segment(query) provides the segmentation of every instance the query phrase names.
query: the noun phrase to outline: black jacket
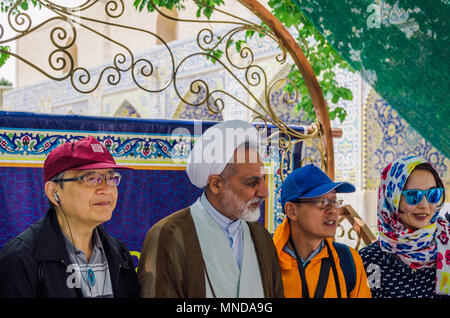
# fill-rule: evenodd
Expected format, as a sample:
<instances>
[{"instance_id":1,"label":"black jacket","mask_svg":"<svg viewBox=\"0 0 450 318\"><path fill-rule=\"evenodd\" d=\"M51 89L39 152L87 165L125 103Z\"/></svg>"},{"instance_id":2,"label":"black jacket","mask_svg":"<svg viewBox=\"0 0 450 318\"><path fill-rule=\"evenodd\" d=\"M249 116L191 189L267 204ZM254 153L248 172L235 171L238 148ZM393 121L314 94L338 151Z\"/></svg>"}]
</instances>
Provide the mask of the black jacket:
<instances>
[{"instance_id":1,"label":"black jacket","mask_svg":"<svg viewBox=\"0 0 450 318\"><path fill-rule=\"evenodd\" d=\"M66 282L71 272L67 270L67 266L71 263L65 245L64 237L57 220L56 212L50 208L46 215L40 220L33 224L26 230L15 238L7 242L0 252L0 297L15 297L70 298L83 297L80 288L69 288ZM132 259L127 248L123 242L113 238L105 232L102 226L98 226L97 229L108 261L114 297L126 298L131 297L139 298L140 288Z\"/></svg>"}]
</instances>

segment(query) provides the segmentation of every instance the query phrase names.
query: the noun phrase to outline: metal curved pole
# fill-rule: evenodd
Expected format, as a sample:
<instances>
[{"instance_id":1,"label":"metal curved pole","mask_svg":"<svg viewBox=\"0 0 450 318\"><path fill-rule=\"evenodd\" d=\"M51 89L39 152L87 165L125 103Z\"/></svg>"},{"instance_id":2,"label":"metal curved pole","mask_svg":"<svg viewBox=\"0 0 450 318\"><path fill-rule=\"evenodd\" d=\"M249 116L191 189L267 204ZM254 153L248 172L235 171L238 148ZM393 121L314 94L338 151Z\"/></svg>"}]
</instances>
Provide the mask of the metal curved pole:
<instances>
[{"instance_id":1,"label":"metal curved pole","mask_svg":"<svg viewBox=\"0 0 450 318\"><path fill-rule=\"evenodd\" d=\"M331 124L325 100L321 90L317 79L311 66L294 38L277 18L273 15L262 5L256 0L239 0L239 2L250 10L274 32L293 59L302 75L311 97L316 116L322 127L323 134L321 141L323 146L326 151L325 166L325 170L328 176L334 180L335 175L334 166L334 150L333 145Z\"/></svg>"}]
</instances>

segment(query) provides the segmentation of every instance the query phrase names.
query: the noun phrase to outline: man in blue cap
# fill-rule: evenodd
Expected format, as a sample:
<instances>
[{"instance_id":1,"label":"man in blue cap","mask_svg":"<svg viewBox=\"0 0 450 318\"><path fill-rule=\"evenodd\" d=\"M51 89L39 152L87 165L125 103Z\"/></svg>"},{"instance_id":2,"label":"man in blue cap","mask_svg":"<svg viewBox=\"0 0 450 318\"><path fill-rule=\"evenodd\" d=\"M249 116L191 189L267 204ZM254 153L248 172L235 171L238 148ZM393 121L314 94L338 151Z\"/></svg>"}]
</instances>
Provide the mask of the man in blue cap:
<instances>
[{"instance_id":1,"label":"man in blue cap","mask_svg":"<svg viewBox=\"0 0 450 318\"><path fill-rule=\"evenodd\" d=\"M286 179L281 188L281 201L286 217L276 230L273 238L279 259L284 287L285 297L318 298L365 298L372 297L362 261L356 250L332 241L336 231L339 214L339 209L342 204L343 200L337 197L337 193L350 193L355 191L355 187L347 182L334 182L320 169L311 164L293 171Z\"/></svg>"}]
</instances>

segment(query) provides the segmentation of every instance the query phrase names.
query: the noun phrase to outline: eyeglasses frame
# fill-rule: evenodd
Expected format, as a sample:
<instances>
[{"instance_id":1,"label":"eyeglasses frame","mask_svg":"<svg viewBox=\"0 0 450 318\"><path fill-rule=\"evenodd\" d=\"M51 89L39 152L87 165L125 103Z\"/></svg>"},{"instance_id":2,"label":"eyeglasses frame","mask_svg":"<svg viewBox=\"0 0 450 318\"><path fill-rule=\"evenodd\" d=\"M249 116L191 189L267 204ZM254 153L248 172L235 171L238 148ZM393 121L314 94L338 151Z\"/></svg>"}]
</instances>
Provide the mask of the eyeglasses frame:
<instances>
[{"instance_id":1,"label":"eyeglasses frame","mask_svg":"<svg viewBox=\"0 0 450 318\"><path fill-rule=\"evenodd\" d=\"M340 198L332 199L330 200L325 198L321 198L319 199L311 199L307 200L303 199L299 199L291 202L296 203L314 203L317 208L321 210L325 210L328 206L329 207L333 200L336 200L336 204L337 203L340 205L336 207L337 206L332 205L333 208L335 208L339 209L343 205L344 199ZM323 207L319 207L317 203L321 200L323 200L325 204L325 206Z\"/></svg>"},{"instance_id":2,"label":"eyeglasses frame","mask_svg":"<svg viewBox=\"0 0 450 318\"><path fill-rule=\"evenodd\" d=\"M106 184L110 186L117 186L119 185L122 178L121 174L117 172L108 172L109 173L103 175L99 173L101 176L101 182L94 186L88 184L85 178L93 173L97 173L98 172L90 172L81 176L72 178L51 180L56 183L61 182L65 182L84 181L85 185L91 188L97 187L99 185L105 180ZM106 177L111 173L116 177L117 175L119 178L117 184L115 183L112 185L107 182Z\"/></svg>"}]
</instances>

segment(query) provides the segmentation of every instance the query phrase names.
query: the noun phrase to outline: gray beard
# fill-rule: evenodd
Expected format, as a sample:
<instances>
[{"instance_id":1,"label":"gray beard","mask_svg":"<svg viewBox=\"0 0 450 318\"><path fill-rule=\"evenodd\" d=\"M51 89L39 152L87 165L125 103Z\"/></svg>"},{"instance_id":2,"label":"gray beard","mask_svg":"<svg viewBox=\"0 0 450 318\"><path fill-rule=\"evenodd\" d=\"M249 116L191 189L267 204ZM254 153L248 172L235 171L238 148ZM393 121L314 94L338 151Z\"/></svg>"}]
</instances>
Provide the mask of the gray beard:
<instances>
[{"instance_id":1,"label":"gray beard","mask_svg":"<svg viewBox=\"0 0 450 318\"><path fill-rule=\"evenodd\" d=\"M253 199L246 203L239 199L231 190L227 190L224 200L225 202L230 203L230 202L233 204L227 204L232 213L231 214L235 215L239 219L248 222L255 222L259 220L260 216L260 209L259 205L254 209L250 209L249 206L255 203L261 204L262 200L257 198ZM236 215L236 211L243 211L238 215Z\"/></svg>"},{"instance_id":2,"label":"gray beard","mask_svg":"<svg viewBox=\"0 0 450 318\"><path fill-rule=\"evenodd\" d=\"M250 209L249 206L255 203L261 203L261 200L257 199L254 199L247 203L247 205L244 210L241 214L239 218L244 221L249 222L255 222L259 220L260 216L260 209L259 205L256 209Z\"/></svg>"}]
</instances>

